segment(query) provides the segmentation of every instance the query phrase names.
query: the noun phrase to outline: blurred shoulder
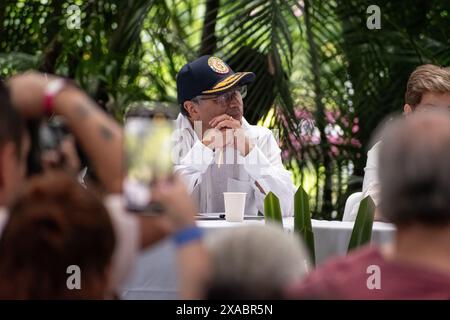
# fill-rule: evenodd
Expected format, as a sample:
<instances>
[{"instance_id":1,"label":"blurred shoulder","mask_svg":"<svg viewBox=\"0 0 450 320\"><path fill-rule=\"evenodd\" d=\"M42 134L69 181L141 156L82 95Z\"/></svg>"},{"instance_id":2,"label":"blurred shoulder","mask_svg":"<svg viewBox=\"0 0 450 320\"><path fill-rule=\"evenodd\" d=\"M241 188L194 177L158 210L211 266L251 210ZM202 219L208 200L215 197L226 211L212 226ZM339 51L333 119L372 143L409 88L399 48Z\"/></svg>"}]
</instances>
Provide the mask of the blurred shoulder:
<instances>
[{"instance_id":1,"label":"blurred shoulder","mask_svg":"<svg viewBox=\"0 0 450 320\"><path fill-rule=\"evenodd\" d=\"M0 235L1 235L6 224L8 220L8 211L6 207L0 207Z\"/></svg>"},{"instance_id":2,"label":"blurred shoulder","mask_svg":"<svg viewBox=\"0 0 450 320\"><path fill-rule=\"evenodd\" d=\"M368 154L377 155L380 151L382 145L382 141L381 140L377 142L369 149Z\"/></svg>"},{"instance_id":3,"label":"blurred shoulder","mask_svg":"<svg viewBox=\"0 0 450 320\"><path fill-rule=\"evenodd\" d=\"M331 260L310 273L302 282L296 284L288 289L287 294L289 298L314 299L321 299L346 298L348 293L347 290L357 284L366 282L360 279L367 279L367 267L373 263L380 264L382 259L380 252L376 248L368 246L354 251L354 252L344 257L338 257Z\"/></svg>"}]
</instances>

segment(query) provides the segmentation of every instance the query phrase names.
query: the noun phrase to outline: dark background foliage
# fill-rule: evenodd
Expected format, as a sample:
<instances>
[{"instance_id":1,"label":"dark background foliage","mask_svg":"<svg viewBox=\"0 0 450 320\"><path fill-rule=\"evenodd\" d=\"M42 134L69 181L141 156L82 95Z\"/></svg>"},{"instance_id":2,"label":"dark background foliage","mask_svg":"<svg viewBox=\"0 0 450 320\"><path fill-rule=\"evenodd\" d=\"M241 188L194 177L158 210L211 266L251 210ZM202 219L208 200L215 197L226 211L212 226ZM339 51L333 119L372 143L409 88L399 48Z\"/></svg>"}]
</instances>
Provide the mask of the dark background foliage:
<instances>
[{"instance_id":1,"label":"dark background foliage","mask_svg":"<svg viewBox=\"0 0 450 320\"><path fill-rule=\"evenodd\" d=\"M188 61L204 54L214 54L224 58L234 70L252 70L257 76L246 99L245 117L252 123L258 123L278 129L285 163L292 171L297 185L302 184L311 196L314 218L340 219L347 195L361 188L364 167L372 133L379 123L390 113L402 109L406 82L411 71L420 64L429 63L448 66L450 57L450 0L373 1L369 0L330 1L314 0L132 0L23 1L1 0L0 5L0 76L5 77L32 68L73 78L95 99L121 122L128 104L138 101L164 101L176 108L175 80L177 71ZM368 17L367 8L375 3L381 10L381 30L368 30L366 23Z\"/></svg>"}]
</instances>

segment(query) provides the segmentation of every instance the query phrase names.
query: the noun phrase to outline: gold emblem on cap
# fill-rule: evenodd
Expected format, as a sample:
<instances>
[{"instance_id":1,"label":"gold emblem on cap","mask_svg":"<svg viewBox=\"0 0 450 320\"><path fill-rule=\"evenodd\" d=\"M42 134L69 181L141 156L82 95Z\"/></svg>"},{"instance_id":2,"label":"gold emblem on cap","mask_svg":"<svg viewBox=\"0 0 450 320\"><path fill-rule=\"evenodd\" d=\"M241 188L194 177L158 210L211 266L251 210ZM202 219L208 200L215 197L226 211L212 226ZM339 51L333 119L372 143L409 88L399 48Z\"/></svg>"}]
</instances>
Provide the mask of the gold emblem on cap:
<instances>
[{"instance_id":1,"label":"gold emblem on cap","mask_svg":"<svg viewBox=\"0 0 450 320\"><path fill-rule=\"evenodd\" d=\"M211 69L217 73L224 74L228 73L229 72L229 68L228 67L220 58L214 57L210 57L208 60L208 64L211 68Z\"/></svg>"}]
</instances>

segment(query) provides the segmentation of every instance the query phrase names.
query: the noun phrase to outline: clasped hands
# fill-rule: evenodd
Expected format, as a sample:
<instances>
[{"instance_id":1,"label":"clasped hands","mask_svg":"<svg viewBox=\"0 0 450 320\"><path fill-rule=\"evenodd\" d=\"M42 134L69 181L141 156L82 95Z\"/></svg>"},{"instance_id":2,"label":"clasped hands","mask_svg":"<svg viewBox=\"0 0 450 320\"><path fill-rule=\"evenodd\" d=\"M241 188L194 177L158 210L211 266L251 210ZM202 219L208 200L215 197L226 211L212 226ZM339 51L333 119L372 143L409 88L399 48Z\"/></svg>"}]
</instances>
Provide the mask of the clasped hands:
<instances>
[{"instance_id":1,"label":"clasped hands","mask_svg":"<svg viewBox=\"0 0 450 320\"><path fill-rule=\"evenodd\" d=\"M253 144L250 138L246 134L241 121L234 119L231 115L223 114L213 118L209 123L210 129L206 130L203 136L202 143L213 150L225 148L228 145L232 145L234 149L238 150L242 156L246 156L253 148Z\"/></svg>"}]
</instances>

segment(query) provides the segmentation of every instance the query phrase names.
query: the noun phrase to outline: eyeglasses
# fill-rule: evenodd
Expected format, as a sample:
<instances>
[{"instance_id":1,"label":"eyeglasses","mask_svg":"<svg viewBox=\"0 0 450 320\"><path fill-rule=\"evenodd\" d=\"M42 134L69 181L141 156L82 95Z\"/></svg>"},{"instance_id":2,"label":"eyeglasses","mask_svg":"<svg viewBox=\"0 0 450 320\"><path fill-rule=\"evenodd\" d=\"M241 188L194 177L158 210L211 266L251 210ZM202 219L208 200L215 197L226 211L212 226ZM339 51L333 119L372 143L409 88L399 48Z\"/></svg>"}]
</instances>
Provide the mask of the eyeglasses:
<instances>
[{"instance_id":1,"label":"eyeglasses","mask_svg":"<svg viewBox=\"0 0 450 320\"><path fill-rule=\"evenodd\" d=\"M237 97L239 93L242 98L245 98L247 94L247 86L240 86L242 87L237 87L236 89L219 95L203 96L198 96L192 99L192 101L197 102L197 103L203 100L211 100L216 103L222 105L220 106L225 106L229 103L235 98L237 98Z\"/></svg>"}]
</instances>

